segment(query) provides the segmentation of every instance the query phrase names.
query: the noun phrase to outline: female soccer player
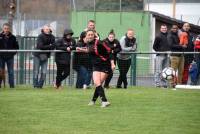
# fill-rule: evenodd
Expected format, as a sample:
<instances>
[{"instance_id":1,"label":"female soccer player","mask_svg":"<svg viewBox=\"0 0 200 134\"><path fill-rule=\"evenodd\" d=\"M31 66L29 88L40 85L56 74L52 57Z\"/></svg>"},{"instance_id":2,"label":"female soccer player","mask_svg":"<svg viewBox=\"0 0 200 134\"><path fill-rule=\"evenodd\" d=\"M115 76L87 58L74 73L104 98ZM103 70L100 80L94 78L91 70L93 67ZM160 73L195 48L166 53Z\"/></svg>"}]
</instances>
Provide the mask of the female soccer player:
<instances>
[{"instance_id":1,"label":"female soccer player","mask_svg":"<svg viewBox=\"0 0 200 134\"><path fill-rule=\"evenodd\" d=\"M95 91L91 101L90 101L88 105L94 105L98 97L100 97L102 102L101 105L101 107L106 107L110 105L110 102L108 102L103 88L102 85L109 73L116 68L115 67L114 60L112 59L112 55L111 50L107 45L105 42L100 41L97 39L95 39L95 35L93 30L89 30L86 32L87 46L86 48L77 48L77 51L88 52L92 58L93 66L93 79L96 89L95 87Z\"/></svg>"}]
</instances>

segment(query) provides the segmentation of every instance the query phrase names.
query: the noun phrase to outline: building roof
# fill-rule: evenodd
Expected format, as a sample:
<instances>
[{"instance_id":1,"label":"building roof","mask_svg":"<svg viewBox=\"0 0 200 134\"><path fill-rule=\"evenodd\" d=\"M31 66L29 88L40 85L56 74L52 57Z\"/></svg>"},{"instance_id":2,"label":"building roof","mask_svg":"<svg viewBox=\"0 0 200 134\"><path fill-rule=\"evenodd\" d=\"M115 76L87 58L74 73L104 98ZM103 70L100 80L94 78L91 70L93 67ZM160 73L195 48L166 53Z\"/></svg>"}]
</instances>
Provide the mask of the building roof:
<instances>
[{"instance_id":1,"label":"building roof","mask_svg":"<svg viewBox=\"0 0 200 134\"><path fill-rule=\"evenodd\" d=\"M184 21L170 17L159 13L150 11L150 14L154 15L152 16L154 17L161 22L163 22L163 23L172 25L173 24L177 24L181 29L182 25L186 22ZM200 34L200 26L189 23L191 28L190 32L191 30L191 32L196 34Z\"/></svg>"}]
</instances>

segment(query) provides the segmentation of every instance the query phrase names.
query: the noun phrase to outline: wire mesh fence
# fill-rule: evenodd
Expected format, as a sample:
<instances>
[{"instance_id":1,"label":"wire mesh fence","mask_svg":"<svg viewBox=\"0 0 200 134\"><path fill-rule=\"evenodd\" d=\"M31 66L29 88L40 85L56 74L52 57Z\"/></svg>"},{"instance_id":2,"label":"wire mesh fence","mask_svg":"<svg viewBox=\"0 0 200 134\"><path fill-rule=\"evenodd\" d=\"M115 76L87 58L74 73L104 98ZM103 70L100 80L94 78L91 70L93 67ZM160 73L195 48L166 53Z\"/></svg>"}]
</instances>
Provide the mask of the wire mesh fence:
<instances>
[{"instance_id":1,"label":"wire mesh fence","mask_svg":"<svg viewBox=\"0 0 200 134\"><path fill-rule=\"evenodd\" d=\"M34 47L30 45L20 50L0 50L0 53L5 52L17 52L17 54L14 59L14 65L15 81L17 85L22 84L32 85L33 83L33 76L34 72L33 68L34 64L33 59L34 59L33 52L51 52L51 55L49 59L48 58L47 72L45 81L45 85L52 85L53 83L56 79L57 67L55 61L55 53L59 53L63 51L59 50L34 50L30 48ZM133 85L140 86L149 87L155 86L155 83L154 78L156 70L155 66L156 66L155 60L156 54L164 54L168 56L168 61L170 56L173 52L141 52L131 52L132 55L130 67L127 74L128 85ZM65 85L74 86L76 85L77 77L77 72L74 68L73 59L74 61L73 55L74 57L75 52L71 52L71 65L69 66L70 70L70 73L66 80L64 80L62 84ZM111 86L117 86L117 84L119 77L120 72L119 71L119 67L117 66L110 83ZM180 52L180 54L187 55L185 54L190 55L199 54L199 52ZM35 40L30 39L29 41L33 43L33 45ZM126 68L126 64L122 67ZM170 67L170 64L166 65ZM64 66L65 69L68 66Z\"/></svg>"}]
</instances>

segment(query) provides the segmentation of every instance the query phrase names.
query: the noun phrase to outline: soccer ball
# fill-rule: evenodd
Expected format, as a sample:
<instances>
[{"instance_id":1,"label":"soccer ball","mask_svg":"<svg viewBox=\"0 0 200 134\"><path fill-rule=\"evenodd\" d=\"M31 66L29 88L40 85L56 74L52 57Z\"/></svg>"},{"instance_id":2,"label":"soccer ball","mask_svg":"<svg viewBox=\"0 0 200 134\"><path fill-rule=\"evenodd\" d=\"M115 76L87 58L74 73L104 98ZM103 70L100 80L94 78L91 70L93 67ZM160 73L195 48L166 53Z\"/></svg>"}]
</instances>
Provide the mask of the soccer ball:
<instances>
[{"instance_id":1,"label":"soccer ball","mask_svg":"<svg viewBox=\"0 0 200 134\"><path fill-rule=\"evenodd\" d=\"M176 74L173 68L169 67L165 67L167 68L164 68L161 74L162 78L166 80L170 80L174 78L175 74Z\"/></svg>"}]
</instances>

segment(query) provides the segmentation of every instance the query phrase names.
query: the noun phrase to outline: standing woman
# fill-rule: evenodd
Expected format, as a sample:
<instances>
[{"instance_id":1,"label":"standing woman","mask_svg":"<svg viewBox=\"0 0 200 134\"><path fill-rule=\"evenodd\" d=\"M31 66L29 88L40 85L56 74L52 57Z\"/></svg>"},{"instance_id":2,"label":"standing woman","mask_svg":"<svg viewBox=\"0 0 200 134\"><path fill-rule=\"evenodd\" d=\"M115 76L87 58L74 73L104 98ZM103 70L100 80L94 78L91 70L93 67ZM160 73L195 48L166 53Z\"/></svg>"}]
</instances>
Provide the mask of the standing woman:
<instances>
[{"instance_id":1,"label":"standing woman","mask_svg":"<svg viewBox=\"0 0 200 134\"><path fill-rule=\"evenodd\" d=\"M70 67L71 51L75 49L76 41L72 38L73 32L71 29L65 29L64 31L63 38L60 39L56 41L56 49L58 50L62 50L65 52L60 52L56 53L55 58L56 63L57 67L57 71L56 82L55 81L54 86L57 90L61 86L61 82L70 74Z\"/></svg>"},{"instance_id":2,"label":"standing woman","mask_svg":"<svg viewBox=\"0 0 200 134\"><path fill-rule=\"evenodd\" d=\"M77 57L76 66L78 66L77 73L77 77L76 88L80 88L87 89L87 88L90 84L90 83L92 76L92 62L90 56L90 54L89 53L81 52L77 52L76 55ZM83 48L87 47L86 32L82 32L81 37L80 35L80 40L78 41L76 46L82 48Z\"/></svg>"},{"instance_id":3,"label":"standing woman","mask_svg":"<svg viewBox=\"0 0 200 134\"><path fill-rule=\"evenodd\" d=\"M103 89L102 85L109 73L116 68L115 67L114 60L112 59L112 55L111 50L107 45L105 42L102 42L97 39L95 39L95 35L93 30L88 30L86 33L87 44L87 48L77 48L77 51L88 52L92 58L93 66L93 80L96 88L93 96L92 99L88 105L94 105L98 97L100 97L102 102L101 105L101 107L106 107L111 104L108 102Z\"/></svg>"},{"instance_id":4,"label":"standing woman","mask_svg":"<svg viewBox=\"0 0 200 134\"><path fill-rule=\"evenodd\" d=\"M108 35L108 37L103 41L107 42L105 43L109 45L107 46L110 47L113 57L114 63L116 66L117 54L118 53L121 51L121 47L119 42L116 38L115 40L115 34L113 28ZM107 77L104 84L104 88L108 88L107 89L109 88L109 84L113 76L113 72L110 72Z\"/></svg>"},{"instance_id":5,"label":"standing woman","mask_svg":"<svg viewBox=\"0 0 200 134\"><path fill-rule=\"evenodd\" d=\"M118 65L120 74L117 82L117 88L123 88L121 87L122 83L124 84L124 88L126 89L128 84L127 79L127 74L131 64L131 54L126 54L126 52L131 52L136 51L136 38L134 36L134 30L132 29L128 29L126 35L121 38L120 41L121 48L123 53L119 53L117 56L118 59L117 60Z\"/></svg>"}]
</instances>

